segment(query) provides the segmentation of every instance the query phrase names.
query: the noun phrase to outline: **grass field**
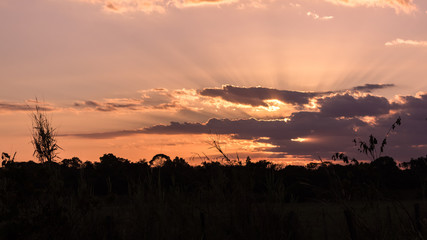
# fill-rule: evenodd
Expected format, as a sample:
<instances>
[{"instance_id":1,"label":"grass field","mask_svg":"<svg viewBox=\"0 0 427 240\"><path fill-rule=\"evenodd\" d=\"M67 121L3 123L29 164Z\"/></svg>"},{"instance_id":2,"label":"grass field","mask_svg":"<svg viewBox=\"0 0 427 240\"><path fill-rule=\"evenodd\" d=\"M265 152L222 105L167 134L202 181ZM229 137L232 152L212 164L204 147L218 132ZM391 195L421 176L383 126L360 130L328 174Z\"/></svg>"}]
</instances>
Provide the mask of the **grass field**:
<instances>
[{"instance_id":1,"label":"grass field","mask_svg":"<svg viewBox=\"0 0 427 240\"><path fill-rule=\"evenodd\" d=\"M11 163L0 169L0 239L354 239L425 239L427 223L427 203L422 199L426 173L421 167L403 170L391 165L380 165L377 161L370 164L344 165L328 164L314 168L291 166L282 169L265 161L255 163L249 162L243 165L226 165L216 162L206 163L201 166L190 166L182 159L169 160L155 167L146 162L132 163L112 155L105 155L99 163L70 164L71 162L37 164L32 162L22 163Z\"/></svg>"}]
</instances>

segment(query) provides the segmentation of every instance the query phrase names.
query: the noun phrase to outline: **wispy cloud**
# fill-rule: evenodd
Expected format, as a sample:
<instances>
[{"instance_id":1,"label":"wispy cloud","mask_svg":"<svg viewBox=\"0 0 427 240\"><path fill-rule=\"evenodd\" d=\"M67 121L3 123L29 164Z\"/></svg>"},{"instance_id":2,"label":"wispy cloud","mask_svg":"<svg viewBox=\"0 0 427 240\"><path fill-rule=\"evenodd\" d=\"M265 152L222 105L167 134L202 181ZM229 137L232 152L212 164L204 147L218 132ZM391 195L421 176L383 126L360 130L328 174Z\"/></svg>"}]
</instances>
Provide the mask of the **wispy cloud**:
<instances>
[{"instance_id":1,"label":"wispy cloud","mask_svg":"<svg viewBox=\"0 0 427 240\"><path fill-rule=\"evenodd\" d=\"M175 5L178 7L190 7L195 6L212 5L216 5L229 4L234 3L240 1L238 0L186 0L182 1L175 1Z\"/></svg>"},{"instance_id":2,"label":"wispy cloud","mask_svg":"<svg viewBox=\"0 0 427 240\"><path fill-rule=\"evenodd\" d=\"M0 112L6 112L27 111L34 111L35 109L36 104L38 105L40 110L45 111L52 111L57 109L50 104L45 102L38 102L34 100L27 100L24 102L12 102L0 101Z\"/></svg>"},{"instance_id":3,"label":"wispy cloud","mask_svg":"<svg viewBox=\"0 0 427 240\"><path fill-rule=\"evenodd\" d=\"M202 6L217 6L234 4L238 9L247 8L264 8L273 2L276 2L273 0L74 0L77 1L82 1L102 5L105 10L110 12L119 13L131 12L160 13L166 12L168 8L182 8ZM417 8L412 0L338 0L323 0L338 5L354 7L358 6L375 7L389 7L394 9L397 13L401 12L408 13L415 11ZM315 19L324 20L332 19L334 16L320 16L312 12L308 15ZM290 3L289 5L293 7L300 7L301 5L297 3Z\"/></svg>"},{"instance_id":4,"label":"wispy cloud","mask_svg":"<svg viewBox=\"0 0 427 240\"><path fill-rule=\"evenodd\" d=\"M230 4L239 2L239 0L169 0L106 0L78 0L94 4L99 4L103 6L104 10L111 12L118 13L134 12L157 13L165 13L168 8L183 8L201 6L206 6L210 5L214 6L218 6L226 4ZM243 5L247 6L254 5L252 2L260 2L256 0L251 0L247 3Z\"/></svg>"},{"instance_id":5,"label":"wispy cloud","mask_svg":"<svg viewBox=\"0 0 427 240\"><path fill-rule=\"evenodd\" d=\"M352 90L364 92L371 92L375 90L383 89L392 87L396 86L393 84L366 84L361 86L357 86L353 88L352 89Z\"/></svg>"},{"instance_id":6,"label":"wispy cloud","mask_svg":"<svg viewBox=\"0 0 427 240\"><path fill-rule=\"evenodd\" d=\"M383 8L387 7L392 8L398 13L402 12L406 13L410 13L416 11L417 9L416 5L413 2L413 0L326 0L324 1L330 2L337 5L342 5L352 7L364 6L367 7L379 7Z\"/></svg>"},{"instance_id":7,"label":"wispy cloud","mask_svg":"<svg viewBox=\"0 0 427 240\"><path fill-rule=\"evenodd\" d=\"M405 40L403 39L398 38L396 39L385 43L385 46L412 46L427 47L427 41L408 40Z\"/></svg>"},{"instance_id":8,"label":"wispy cloud","mask_svg":"<svg viewBox=\"0 0 427 240\"><path fill-rule=\"evenodd\" d=\"M27 104L19 103L1 102L0 103L0 111L30 111L31 109Z\"/></svg>"},{"instance_id":9,"label":"wispy cloud","mask_svg":"<svg viewBox=\"0 0 427 240\"><path fill-rule=\"evenodd\" d=\"M333 16L321 16L313 12L309 11L308 13L307 11L307 16L311 17L316 20L330 20L334 18Z\"/></svg>"},{"instance_id":10,"label":"wispy cloud","mask_svg":"<svg viewBox=\"0 0 427 240\"><path fill-rule=\"evenodd\" d=\"M301 4L297 3L289 3L289 6L298 8L301 7Z\"/></svg>"},{"instance_id":11,"label":"wispy cloud","mask_svg":"<svg viewBox=\"0 0 427 240\"><path fill-rule=\"evenodd\" d=\"M103 101L96 101L92 100L84 101L79 101L75 102L73 106L76 108L81 108L89 110L90 109L98 111L107 112L126 110L129 111L155 110L171 110L178 107L175 103L171 102L164 103L160 103L156 105L146 104L145 105L144 100L140 99L127 99L124 98L120 99L107 99Z\"/></svg>"}]
</instances>

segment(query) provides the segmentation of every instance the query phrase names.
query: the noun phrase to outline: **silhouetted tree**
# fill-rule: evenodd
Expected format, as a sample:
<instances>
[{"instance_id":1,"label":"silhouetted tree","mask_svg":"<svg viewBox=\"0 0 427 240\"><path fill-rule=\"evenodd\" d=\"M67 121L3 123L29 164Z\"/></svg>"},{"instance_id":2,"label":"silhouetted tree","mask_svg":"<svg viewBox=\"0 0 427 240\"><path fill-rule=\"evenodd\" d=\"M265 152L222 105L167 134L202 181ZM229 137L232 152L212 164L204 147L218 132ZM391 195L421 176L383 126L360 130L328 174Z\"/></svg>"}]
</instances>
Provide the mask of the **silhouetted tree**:
<instances>
[{"instance_id":1,"label":"silhouetted tree","mask_svg":"<svg viewBox=\"0 0 427 240\"><path fill-rule=\"evenodd\" d=\"M398 168L396 163L393 158L387 156L383 156L376 159L372 162L371 161L371 166L374 166L372 167L380 169L385 170L397 170Z\"/></svg>"},{"instance_id":2,"label":"silhouetted tree","mask_svg":"<svg viewBox=\"0 0 427 240\"><path fill-rule=\"evenodd\" d=\"M79 168L82 164L82 162L78 157L74 157L70 159L63 159L61 162L62 165L66 167L73 168Z\"/></svg>"},{"instance_id":3,"label":"silhouetted tree","mask_svg":"<svg viewBox=\"0 0 427 240\"><path fill-rule=\"evenodd\" d=\"M114 154L110 153L109 154L105 154L101 157L100 158L101 164L113 166L114 165L122 163L129 163L129 160L123 158L117 157Z\"/></svg>"},{"instance_id":4,"label":"silhouetted tree","mask_svg":"<svg viewBox=\"0 0 427 240\"><path fill-rule=\"evenodd\" d=\"M36 111L32 113L32 143L35 149L33 155L37 157L39 161L43 163L44 161L50 162L57 158L57 151L62 148L57 144L56 135L56 130L52 126L46 115L46 113L42 111L38 105L36 105Z\"/></svg>"},{"instance_id":5,"label":"silhouetted tree","mask_svg":"<svg viewBox=\"0 0 427 240\"><path fill-rule=\"evenodd\" d=\"M412 171L419 172L427 173L427 156L425 157L420 157L416 159L412 159L408 162L403 162L402 165L404 168L408 168L412 170Z\"/></svg>"},{"instance_id":6,"label":"silhouetted tree","mask_svg":"<svg viewBox=\"0 0 427 240\"><path fill-rule=\"evenodd\" d=\"M421 196L424 201L427 190L427 156L423 157L420 157L416 159L412 159L408 162L404 162L400 165L404 168L409 169L409 172L418 179L418 184L420 185L421 191Z\"/></svg>"},{"instance_id":7,"label":"silhouetted tree","mask_svg":"<svg viewBox=\"0 0 427 240\"><path fill-rule=\"evenodd\" d=\"M164 154L155 154L157 155L153 156L152 160L149 161L150 166L161 166L163 165L165 161L171 161L171 158L168 156Z\"/></svg>"},{"instance_id":8,"label":"silhouetted tree","mask_svg":"<svg viewBox=\"0 0 427 240\"><path fill-rule=\"evenodd\" d=\"M181 158L177 156L178 157L175 157L172 161L174 167L187 167L191 166L184 160L186 159Z\"/></svg>"}]
</instances>

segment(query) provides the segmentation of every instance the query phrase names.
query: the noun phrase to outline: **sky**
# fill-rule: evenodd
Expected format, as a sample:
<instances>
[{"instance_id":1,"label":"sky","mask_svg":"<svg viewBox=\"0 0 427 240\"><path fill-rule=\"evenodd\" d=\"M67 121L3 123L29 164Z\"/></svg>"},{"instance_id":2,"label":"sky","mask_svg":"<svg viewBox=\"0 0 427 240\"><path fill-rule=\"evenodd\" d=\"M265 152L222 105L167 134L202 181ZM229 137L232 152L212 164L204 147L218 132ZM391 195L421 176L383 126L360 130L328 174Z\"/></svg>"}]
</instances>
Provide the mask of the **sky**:
<instances>
[{"instance_id":1,"label":"sky","mask_svg":"<svg viewBox=\"0 0 427 240\"><path fill-rule=\"evenodd\" d=\"M402 118L402 124L389 133L384 154L403 162L427 154L427 30L427 2L419 0L131 0L0 0L0 152L17 153L16 161L35 160L31 138L31 114L38 99L56 130L58 143L62 148L58 161L76 156L85 161L96 161L107 152L131 160L150 159L158 153L182 157L194 165L203 161L221 159L219 152L211 144L217 142L231 159L266 159L276 163L304 164L317 159L329 160L336 151L361 160L370 158L358 152L352 140L367 141L371 133L381 141L398 117Z\"/></svg>"}]
</instances>

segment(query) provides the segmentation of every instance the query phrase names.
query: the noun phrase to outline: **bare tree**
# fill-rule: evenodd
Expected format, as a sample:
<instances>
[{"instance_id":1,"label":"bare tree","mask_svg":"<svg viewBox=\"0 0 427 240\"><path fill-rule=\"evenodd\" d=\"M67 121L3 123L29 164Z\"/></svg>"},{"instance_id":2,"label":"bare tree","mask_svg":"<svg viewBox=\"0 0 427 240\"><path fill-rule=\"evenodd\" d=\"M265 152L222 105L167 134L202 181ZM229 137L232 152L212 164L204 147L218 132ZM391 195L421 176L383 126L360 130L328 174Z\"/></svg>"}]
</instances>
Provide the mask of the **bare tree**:
<instances>
[{"instance_id":1,"label":"bare tree","mask_svg":"<svg viewBox=\"0 0 427 240\"><path fill-rule=\"evenodd\" d=\"M211 141L210 142L211 148L213 148L217 150L222 156L222 159L226 161L224 162L231 165L241 165L242 163L240 160L238 153L236 151L236 159L230 159L227 155L223 150L221 146L220 136L221 135L217 134L216 137L211 137ZM207 159L210 159L207 157L206 155Z\"/></svg>"},{"instance_id":2,"label":"bare tree","mask_svg":"<svg viewBox=\"0 0 427 240\"><path fill-rule=\"evenodd\" d=\"M224 160L225 158L226 162L230 162L232 161L228 158L228 157L223 151L219 142L220 141L212 140L211 146L213 146L210 148L214 148L219 152L220 152L223 157Z\"/></svg>"},{"instance_id":3,"label":"bare tree","mask_svg":"<svg viewBox=\"0 0 427 240\"><path fill-rule=\"evenodd\" d=\"M35 108L35 112L33 112L31 116L32 118L32 143L35 149L33 155L37 157L39 161L43 163L44 161L50 162L57 158L57 151L62 148L57 144L56 135L56 129L53 128L50 122L47 117L46 113L42 111L42 110L37 103Z\"/></svg>"}]
</instances>

